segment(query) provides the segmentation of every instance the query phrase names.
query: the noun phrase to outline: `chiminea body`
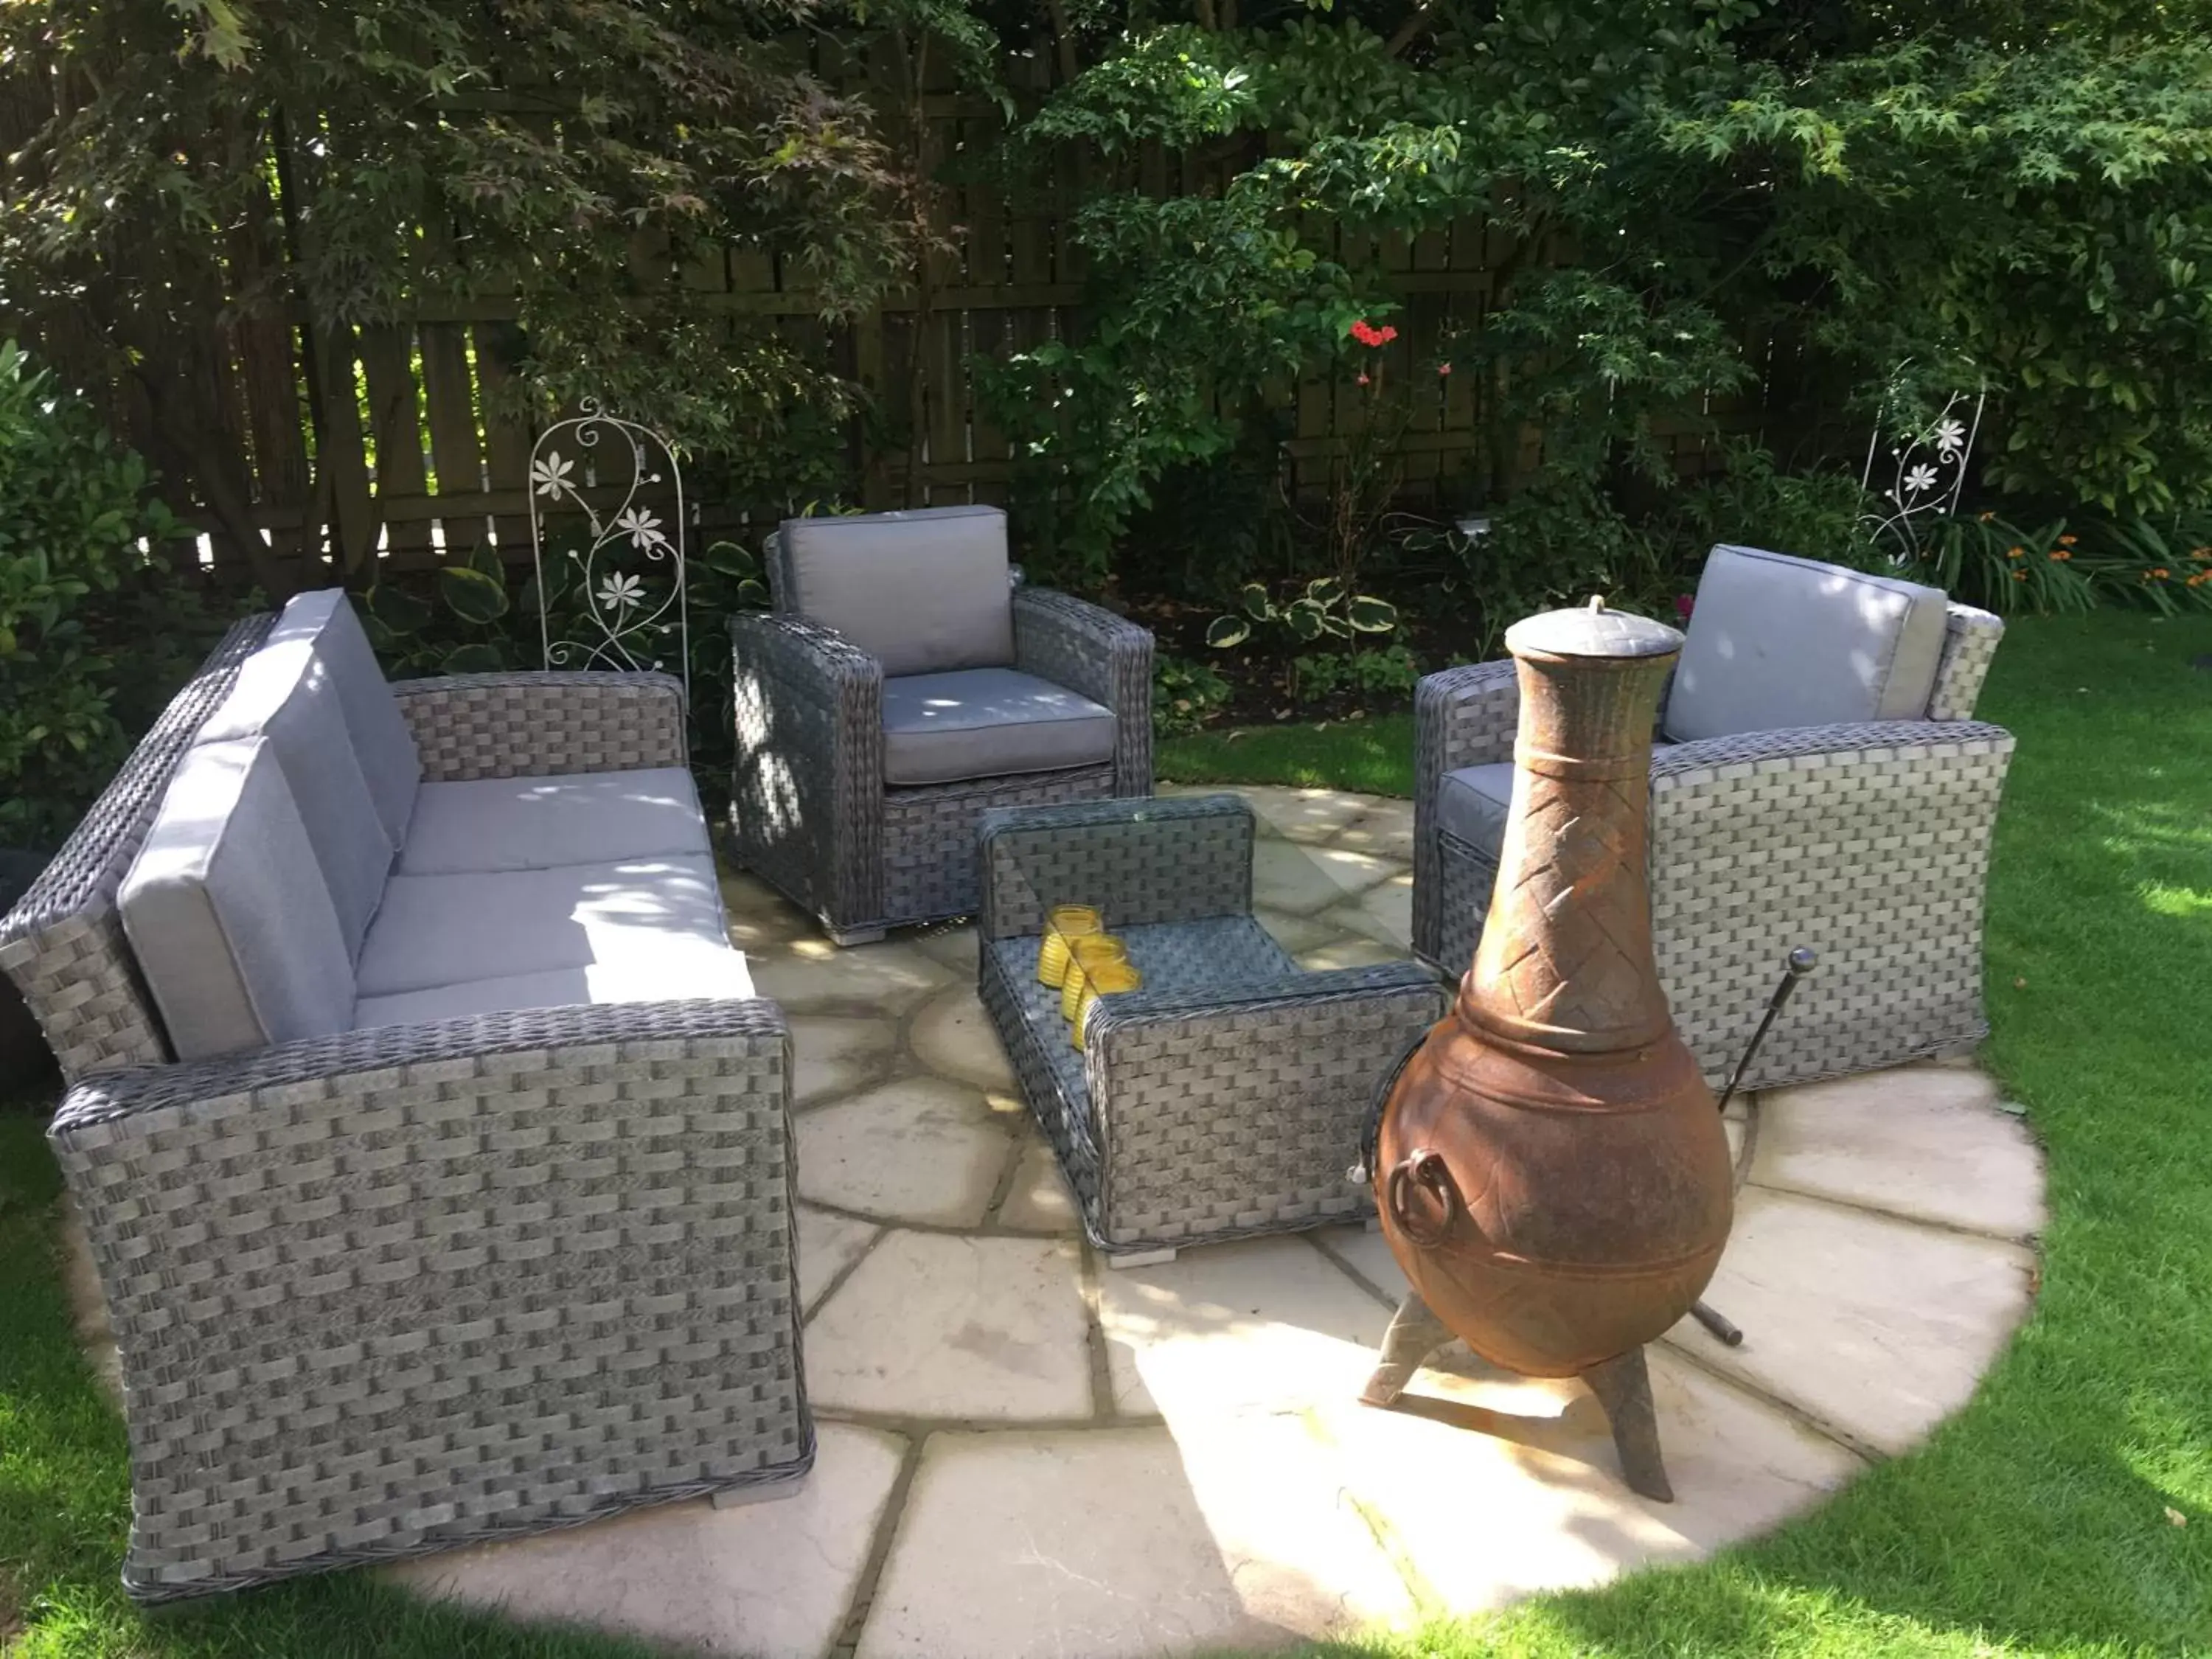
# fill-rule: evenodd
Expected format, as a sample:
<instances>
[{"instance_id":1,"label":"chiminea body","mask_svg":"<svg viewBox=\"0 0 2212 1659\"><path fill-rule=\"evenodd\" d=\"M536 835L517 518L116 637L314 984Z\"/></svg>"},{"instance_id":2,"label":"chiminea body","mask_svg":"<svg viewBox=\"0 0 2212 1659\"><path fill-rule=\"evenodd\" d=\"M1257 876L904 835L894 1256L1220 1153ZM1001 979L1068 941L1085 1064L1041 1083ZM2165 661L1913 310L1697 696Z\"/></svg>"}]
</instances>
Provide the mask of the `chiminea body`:
<instances>
[{"instance_id":1,"label":"chiminea body","mask_svg":"<svg viewBox=\"0 0 2212 1659\"><path fill-rule=\"evenodd\" d=\"M1656 702L1683 640L1661 623L1595 608L1536 616L1507 632L1522 690L1512 799L1486 929L1454 1006L1401 1072L1382 1109L1374 1168L1378 1206L1392 1250L1426 1308L1487 1361L1526 1376L1588 1373L1658 1337L1692 1307L1716 1269L1732 1218L1731 1158L1714 1097L1673 1025L1653 958L1645 868L1649 762Z\"/></svg>"}]
</instances>

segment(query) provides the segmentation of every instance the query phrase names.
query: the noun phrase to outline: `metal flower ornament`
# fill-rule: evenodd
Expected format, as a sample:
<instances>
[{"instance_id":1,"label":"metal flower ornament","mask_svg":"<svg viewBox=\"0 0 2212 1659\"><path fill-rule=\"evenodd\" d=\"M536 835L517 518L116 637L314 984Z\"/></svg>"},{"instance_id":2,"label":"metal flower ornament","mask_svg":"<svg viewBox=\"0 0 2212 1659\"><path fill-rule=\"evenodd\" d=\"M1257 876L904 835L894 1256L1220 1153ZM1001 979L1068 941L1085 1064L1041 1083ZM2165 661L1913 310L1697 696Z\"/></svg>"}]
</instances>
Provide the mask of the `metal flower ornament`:
<instances>
[{"instance_id":1,"label":"metal flower ornament","mask_svg":"<svg viewBox=\"0 0 2212 1659\"><path fill-rule=\"evenodd\" d=\"M668 442L652 429L603 412L595 399L580 400L579 416L550 425L533 445L530 471L533 568L540 596L555 590L545 569L547 520L556 513L581 514L587 537L560 556L576 565L576 590L586 599L580 613L556 640L550 605L539 605L544 666L659 671L671 654L689 694L688 594L684 539L686 510L680 467ZM673 517L664 520L655 504L672 498Z\"/></svg>"},{"instance_id":2,"label":"metal flower ornament","mask_svg":"<svg viewBox=\"0 0 2212 1659\"><path fill-rule=\"evenodd\" d=\"M1954 512L1963 488L1986 396L1985 391L1952 393L1936 416L1919 428L1896 433L1888 452L1892 480L1881 495L1881 505L1864 515L1873 539L1890 542L1893 557L1905 563L1918 555L1921 522ZM1876 480L1877 459L1887 418L1872 433L1862 483L1871 495Z\"/></svg>"}]
</instances>

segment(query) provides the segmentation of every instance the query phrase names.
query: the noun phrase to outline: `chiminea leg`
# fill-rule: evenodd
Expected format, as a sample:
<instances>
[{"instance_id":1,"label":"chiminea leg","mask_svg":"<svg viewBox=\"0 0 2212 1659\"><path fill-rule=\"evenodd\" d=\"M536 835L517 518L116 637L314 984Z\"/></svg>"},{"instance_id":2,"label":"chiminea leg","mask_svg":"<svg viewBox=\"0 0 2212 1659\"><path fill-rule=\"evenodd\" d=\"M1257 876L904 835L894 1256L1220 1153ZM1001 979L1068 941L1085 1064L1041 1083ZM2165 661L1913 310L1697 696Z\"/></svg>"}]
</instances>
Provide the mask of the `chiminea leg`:
<instances>
[{"instance_id":1,"label":"chiminea leg","mask_svg":"<svg viewBox=\"0 0 2212 1659\"><path fill-rule=\"evenodd\" d=\"M1417 1292L1409 1291L1401 1304L1384 1337L1377 1365L1359 1396L1364 1403L1385 1407L1394 1403L1426 1359L1453 1340L1453 1333L1432 1313Z\"/></svg>"},{"instance_id":2,"label":"chiminea leg","mask_svg":"<svg viewBox=\"0 0 2212 1659\"><path fill-rule=\"evenodd\" d=\"M1583 1374L1607 1414L1627 1486L1637 1493L1660 1502L1672 1502L1674 1497L1662 1461L1653 1398L1643 1347L1638 1346Z\"/></svg>"}]
</instances>

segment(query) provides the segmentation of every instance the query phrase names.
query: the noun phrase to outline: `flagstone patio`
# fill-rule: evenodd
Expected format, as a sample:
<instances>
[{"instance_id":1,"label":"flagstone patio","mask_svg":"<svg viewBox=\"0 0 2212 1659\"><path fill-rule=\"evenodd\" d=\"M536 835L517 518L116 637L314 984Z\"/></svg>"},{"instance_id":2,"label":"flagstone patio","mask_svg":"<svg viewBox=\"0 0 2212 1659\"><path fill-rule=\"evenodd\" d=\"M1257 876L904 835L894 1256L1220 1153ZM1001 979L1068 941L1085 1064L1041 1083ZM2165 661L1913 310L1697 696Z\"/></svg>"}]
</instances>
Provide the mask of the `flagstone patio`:
<instances>
[{"instance_id":1,"label":"flagstone patio","mask_svg":"<svg viewBox=\"0 0 2212 1659\"><path fill-rule=\"evenodd\" d=\"M819 1422L819 1462L793 1496L748 1506L672 1505L570 1531L423 1559L389 1571L399 1582L535 1619L581 1621L684 1649L744 1656L1140 1656L1275 1645L1358 1626L1488 1608L1537 1589L1595 1583L1645 1563L1692 1559L1818 1502L1875 1460L1905 1451L1962 1404L2031 1303L2042 1212L2040 1161L2022 1126L1969 1064L1931 1064L1765 1095L1730 1111L1741 1187L1734 1237L1708 1298L1748 1333L1732 1351L1687 1321L1652 1352L1652 1376L1677 1503L1653 1504L1623 1487L1603 1418L1580 1385L1508 1378L1469 1358L1422 1375L1395 1410L1355 1403L1402 1282L1382 1237L1353 1226L1197 1249L1161 1267L1110 1271L1083 1244L1051 1156L1029 1120L975 993L973 931L946 927L842 952L757 882L726 882L733 933L796 1036L800 1261L807 1381ZM1411 824L1406 803L1317 792L1249 790L1264 826L1257 878L1261 919L1309 965L1362 963L1406 954Z\"/></svg>"}]
</instances>

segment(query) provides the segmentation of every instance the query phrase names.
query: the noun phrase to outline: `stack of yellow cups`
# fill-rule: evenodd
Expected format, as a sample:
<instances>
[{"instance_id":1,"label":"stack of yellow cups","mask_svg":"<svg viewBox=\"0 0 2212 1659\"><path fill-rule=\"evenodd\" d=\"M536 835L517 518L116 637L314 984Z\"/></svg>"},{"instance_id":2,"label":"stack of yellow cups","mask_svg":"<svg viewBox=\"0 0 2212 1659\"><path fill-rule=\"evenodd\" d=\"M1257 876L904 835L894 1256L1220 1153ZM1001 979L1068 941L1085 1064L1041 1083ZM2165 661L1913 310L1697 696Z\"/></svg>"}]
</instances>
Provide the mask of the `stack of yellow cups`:
<instances>
[{"instance_id":1,"label":"stack of yellow cups","mask_svg":"<svg viewBox=\"0 0 2212 1659\"><path fill-rule=\"evenodd\" d=\"M1095 906L1066 905L1054 908L1048 913L1047 926L1041 944L1036 973L1039 982L1050 988L1061 989L1071 959L1070 945L1074 939L1102 935L1104 927L1101 913Z\"/></svg>"},{"instance_id":2,"label":"stack of yellow cups","mask_svg":"<svg viewBox=\"0 0 2212 1659\"><path fill-rule=\"evenodd\" d=\"M1104 963L1085 971L1085 982L1072 1024L1073 1042L1078 1051L1085 1048L1086 1023L1093 1006L1101 994L1137 990L1142 987L1142 977L1137 968L1126 960Z\"/></svg>"},{"instance_id":3,"label":"stack of yellow cups","mask_svg":"<svg viewBox=\"0 0 2212 1659\"><path fill-rule=\"evenodd\" d=\"M1089 975L1109 964L1127 964L1127 954L1122 939L1103 933L1091 936L1079 936L1070 941L1071 961L1062 981L1060 1007L1062 1018L1073 1023Z\"/></svg>"}]
</instances>

